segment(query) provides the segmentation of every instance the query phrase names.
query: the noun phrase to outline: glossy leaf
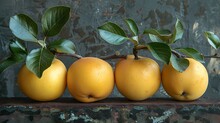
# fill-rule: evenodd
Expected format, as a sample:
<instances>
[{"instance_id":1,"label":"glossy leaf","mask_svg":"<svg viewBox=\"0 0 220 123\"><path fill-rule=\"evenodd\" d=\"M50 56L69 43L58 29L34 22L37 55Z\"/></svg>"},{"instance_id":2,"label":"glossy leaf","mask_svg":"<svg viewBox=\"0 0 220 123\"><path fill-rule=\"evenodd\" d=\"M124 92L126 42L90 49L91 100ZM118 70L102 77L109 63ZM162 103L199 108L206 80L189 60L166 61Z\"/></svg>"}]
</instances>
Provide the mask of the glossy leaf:
<instances>
[{"instance_id":1,"label":"glossy leaf","mask_svg":"<svg viewBox=\"0 0 220 123\"><path fill-rule=\"evenodd\" d=\"M138 36L134 36L129 39L129 40L133 42L135 44L133 45L138 45L139 43L139 37Z\"/></svg>"},{"instance_id":2,"label":"glossy leaf","mask_svg":"<svg viewBox=\"0 0 220 123\"><path fill-rule=\"evenodd\" d=\"M148 43L147 46L148 50L150 51L154 58L156 58L156 59L161 61L167 64L170 62L171 53L171 49L170 48L167 44L163 43L155 42L150 42L152 43Z\"/></svg>"},{"instance_id":3,"label":"glossy leaf","mask_svg":"<svg viewBox=\"0 0 220 123\"><path fill-rule=\"evenodd\" d=\"M181 58L176 58L172 53L171 58L171 63L174 69L180 72L181 72L185 71L188 67L189 65L189 61L187 59Z\"/></svg>"},{"instance_id":4,"label":"glossy leaf","mask_svg":"<svg viewBox=\"0 0 220 123\"><path fill-rule=\"evenodd\" d=\"M58 7L53 7L46 10L42 17L42 25L43 31L45 36L53 36L57 34L61 31L62 28L68 20L70 16L70 9L69 7L61 6L56 6Z\"/></svg>"},{"instance_id":5,"label":"glossy leaf","mask_svg":"<svg viewBox=\"0 0 220 123\"><path fill-rule=\"evenodd\" d=\"M161 30L151 29L146 29L148 30L144 30L144 34L151 34L159 36L165 36L170 37L171 35L171 31L166 29Z\"/></svg>"},{"instance_id":6,"label":"glossy leaf","mask_svg":"<svg viewBox=\"0 0 220 123\"><path fill-rule=\"evenodd\" d=\"M180 20L178 19L177 19L174 30L172 36L171 43L177 42L176 41L181 39L183 35L184 31L183 25L182 24Z\"/></svg>"},{"instance_id":7,"label":"glossy leaf","mask_svg":"<svg viewBox=\"0 0 220 123\"><path fill-rule=\"evenodd\" d=\"M54 58L54 56L48 49L44 48L38 48L40 49L35 49L31 51L28 55L26 59L26 64L27 68L37 76L40 78L42 75L45 69L46 70L51 65Z\"/></svg>"},{"instance_id":8,"label":"glossy leaf","mask_svg":"<svg viewBox=\"0 0 220 123\"><path fill-rule=\"evenodd\" d=\"M18 40L14 40L10 42L9 47L10 50L12 54L22 54L20 55L24 54L27 55L27 51L24 45Z\"/></svg>"},{"instance_id":9,"label":"glossy leaf","mask_svg":"<svg viewBox=\"0 0 220 123\"><path fill-rule=\"evenodd\" d=\"M10 18L9 25L10 28L13 34L18 38L22 40L27 41L36 42L37 39L36 38L38 33L38 29L37 25L31 18L26 15L22 14L17 14L19 15L16 15Z\"/></svg>"},{"instance_id":10,"label":"glossy leaf","mask_svg":"<svg viewBox=\"0 0 220 123\"><path fill-rule=\"evenodd\" d=\"M170 30L162 29L164 30L149 29L148 29L144 31L144 34L148 34L151 40L151 41L156 42L162 42L169 43L172 35Z\"/></svg>"},{"instance_id":11,"label":"glossy leaf","mask_svg":"<svg viewBox=\"0 0 220 123\"><path fill-rule=\"evenodd\" d=\"M11 56L1 61L0 62L0 73L2 72L9 67L17 63L19 63L24 62L27 54L26 48L18 41L11 41L9 45L9 47L11 52Z\"/></svg>"},{"instance_id":12,"label":"glossy leaf","mask_svg":"<svg viewBox=\"0 0 220 123\"><path fill-rule=\"evenodd\" d=\"M1 73L9 67L17 63L23 62L23 61L22 57L17 57L13 55L4 60L0 61L0 73Z\"/></svg>"},{"instance_id":13,"label":"glossy leaf","mask_svg":"<svg viewBox=\"0 0 220 123\"><path fill-rule=\"evenodd\" d=\"M50 43L48 47L49 47L50 50L60 53L75 54L76 47L75 46L73 42L69 40L63 39L59 40L57 40Z\"/></svg>"},{"instance_id":14,"label":"glossy leaf","mask_svg":"<svg viewBox=\"0 0 220 123\"><path fill-rule=\"evenodd\" d=\"M158 37L158 36L151 34L149 34L149 37L152 42L165 42ZM168 40L167 42L169 42Z\"/></svg>"},{"instance_id":15,"label":"glossy leaf","mask_svg":"<svg viewBox=\"0 0 220 123\"><path fill-rule=\"evenodd\" d=\"M135 22L133 21L135 20L130 19L126 19L125 21L127 25L128 26L130 31L132 32L133 36L137 36L139 33L138 27L137 26Z\"/></svg>"},{"instance_id":16,"label":"glossy leaf","mask_svg":"<svg viewBox=\"0 0 220 123\"><path fill-rule=\"evenodd\" d=\"M198 61L202 63L204 63L204 59L203 55L196 50L192 48L176 48L176 51L177 49L180 53L181 52L187 56L193 58Z\"/></svg>"},{"instance_id":17,"label":"glossy leaf","mask_svg":"<svg viewBox=\"0 0 220 123\"><path fill-rule=\"evenodd\" d=\"M220 41L219 37L212 32L207 31L203 33L205 34L205 36L207 39L209 43L213 48L218 49L220 46Z\"/></svg>"},{"instance_id":18,"label":"glossy leaf","mask_svg":"<svg viewBox=\"0 0 220 123\"><path fill-rule=\"evenodd\" d=\"M118 45L122 44L123 43L127 40L128 40L128 36L127 38L126 35L124 31L119 26L114 23L110 22L108 22L103 25L99 27L98 28L99 33L102 39L111 44Z\"/></svg>"}]
</instances>

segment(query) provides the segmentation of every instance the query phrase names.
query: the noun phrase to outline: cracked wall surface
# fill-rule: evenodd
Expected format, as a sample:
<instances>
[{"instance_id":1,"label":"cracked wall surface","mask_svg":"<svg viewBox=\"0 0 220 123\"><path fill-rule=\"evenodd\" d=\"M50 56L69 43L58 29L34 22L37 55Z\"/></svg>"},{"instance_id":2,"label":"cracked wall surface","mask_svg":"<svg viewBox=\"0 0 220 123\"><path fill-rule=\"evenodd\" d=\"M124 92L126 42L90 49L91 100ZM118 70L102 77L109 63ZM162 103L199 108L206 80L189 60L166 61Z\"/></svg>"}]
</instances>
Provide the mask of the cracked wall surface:
<instances>
[{"instance_id":1,"label":"cracked wall surface","mask_svg":"<svg viewBox=\"0 0 220 123\"><path fill-rule=\"evenodd\" d=\"M184 23L185 32L182 40L173 46L177 47L181 46L186 47L192 47L197 49L205 55L215 54L220 52L212 49L206 40L203 34L204 31L213 31L220 37L220 22L219 24L220 16L220 0L198 1L200 0L120 0L0 0L0 61L9 55L8 43L9 45L9 40L14 37L8 27L9 18L18 13L23 13L30 16L39 23L43 12L47 8L58 5L66 5L71 7L71 18L58 36L59 37L69 39L73 41L77 48L77 53L83 56L94 56L98 57L112 54L116 51L120 51L121 54L132 54L132 43L127 42L122 45L118 46L109 45L100 38L97 32L97 27L107 21L116 22L123 26L123 18L133 18L136 22L141 31L148 28L165 28L172 29L177 17ZM4 71L0 76L0 97L23 97L23 94L20 92L16 83L16 77L21 64L18 64ZM205 65L209 73L209 86L205 94L202 98L218 98L220 95L220 59L205 59ZM65 57L58 57L64 62L67 68L77 59ZM167 97L167 95L161 87L153 97ZM119 97L121 96L115 88L111 97ZM139 54L151 57L150 53L142 52ZM107 61L113 66L115 65L115 60L111 60ZM67 90L63 96L65 97L71 97ZM28 47L34 47L33 45L29 44ZM162 66L163 63L157 62Z\"/></svg>"}]
</instances>

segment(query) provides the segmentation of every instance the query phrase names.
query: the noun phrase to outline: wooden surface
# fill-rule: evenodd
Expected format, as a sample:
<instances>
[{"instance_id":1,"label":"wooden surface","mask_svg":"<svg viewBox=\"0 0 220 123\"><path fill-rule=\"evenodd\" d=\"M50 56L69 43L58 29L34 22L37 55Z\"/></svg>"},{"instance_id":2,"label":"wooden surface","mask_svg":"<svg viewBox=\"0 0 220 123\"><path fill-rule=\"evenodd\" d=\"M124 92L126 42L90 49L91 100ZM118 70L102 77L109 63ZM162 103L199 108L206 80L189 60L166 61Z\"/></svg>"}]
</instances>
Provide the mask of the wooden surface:
<instances>
[{"instance_id":1,"label":"wooden surface","mask_svg":"<svg viewBox=\"0 0 220 123\"><path fill-rule=\"evenodd\" d=\"M35 101L28 98L0 98L0 104L1 106L14 105L29 105L37 107L57 107L61 108L61 107L65 108L72 107L77 107L100 106L106 106L104 105L114 106L139 105L145 106L146 105L169 105L205 105L220 105L220 100L214 99L206 100L198 99L200 100L186 102L182 101L178 101L168 98L152 98L142 101L134 101L128 100L124 98L109 98L99 101L91 103L83 103L79 102L72 98L61 98L53 101L43 102Z\"/></svg>"},{"instance_id":2,"label":"wooden surface","mask_svg":"<svg viewBox=\"0 0 220 123\"><path fill-rule=\"evenodd\" d=\"M220 100L208 100L202 99L194 101L188 102L182 102L173 100L169 98L152 98L147 100L141 101L130 101L124 98L108 98L104 100L92 103L82 103L77 101L72 98L63 98L48 102L39 102L31 100L27 98L0 98L0 122L9 123L15 122L28 123L36 122L37 123L42 123L46 122L55 123L59 122L60 123L70 122L79 123L97 123L101 122L106 123L120 123L129 122L133 123L138 122L142 123L147 122L151 123L174 122L176 123L181 122L188 122L192 123L196 122L203 123L216 123L220 121Z\"/></svg>"}]
</instances>

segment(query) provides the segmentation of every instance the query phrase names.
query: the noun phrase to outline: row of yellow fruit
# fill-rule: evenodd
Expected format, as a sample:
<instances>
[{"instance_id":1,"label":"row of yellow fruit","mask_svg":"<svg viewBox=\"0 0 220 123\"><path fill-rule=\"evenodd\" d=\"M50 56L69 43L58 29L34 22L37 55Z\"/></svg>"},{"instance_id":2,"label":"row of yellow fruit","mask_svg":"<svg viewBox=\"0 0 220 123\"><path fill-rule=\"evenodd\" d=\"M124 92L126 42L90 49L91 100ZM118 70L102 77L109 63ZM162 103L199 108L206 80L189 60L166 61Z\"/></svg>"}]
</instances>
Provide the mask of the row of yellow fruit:
<instances>
[{"instance_id":1,"label":"row of yellow fruit","mask_svg":"<svg viewBox=\"0 0 220 123\"><path fill-rule=\"evenodd\" d=\"M115 84L119 92L128 99L138 101L144 100L152 96L156 93L160 86L161 82L166 92L173 98L177 100L188 101L194 100L200 98L205 92L207 88L208 84L208 75L206 70L204 66L199 62L193 59L188 58L189 62L189 66L185 71L181 73L177 71L170 65L165 65L161 72L158 64L153 60L149 58L141 57L135 60L133 55L128 55L126 59L119 60L115 67L114 71L109 63L99 58L91 57L85 57L78 60L71 65L67 71L64 64L59 60L55 59L50 67L44 71L43 75L40 79L36 75L29 71L25 65L22 67L18 75L18 84L22 92L28 97L34 100L41 101L50 101L61 97L67 86L70 93L75 99L81 102L92 102L105 99L110 95L113 89Z\"/></svg>"}]
</instances>

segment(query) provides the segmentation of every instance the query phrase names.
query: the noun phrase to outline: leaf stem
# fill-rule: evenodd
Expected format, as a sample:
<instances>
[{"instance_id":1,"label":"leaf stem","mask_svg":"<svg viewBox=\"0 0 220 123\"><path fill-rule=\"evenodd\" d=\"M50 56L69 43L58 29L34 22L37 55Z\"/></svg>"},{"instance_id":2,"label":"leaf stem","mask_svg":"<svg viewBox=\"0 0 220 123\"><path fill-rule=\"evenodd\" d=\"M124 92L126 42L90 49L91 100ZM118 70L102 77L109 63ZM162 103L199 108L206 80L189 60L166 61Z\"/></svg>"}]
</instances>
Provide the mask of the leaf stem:
<instances>
[{"instance_id":1,"label":"leaf stem","mask_svg":"<svg viewBox=\"0 0 220 123\"><path fill-rule=\"evenodd\" d=\"M127 56L125 55L120 55L120 52L116 51L118 52L115 52L115 54L104 57L101 57L101 59L106 60L111 59L115 59L122 58L126 59Z\"/></svg>"},{"instance_id":2,"label":"leaf stem","mask_svg":"<svg viewBox=\"0 0 220 123\"><path fill-rule=\"evenodd\" d=\"M172 53L179 58L186 58L188 56L178 53L180 52L174 51L176 50L171 50ZM217 52L216 54L208 56L209 55L203 55L204 58L220 58L220 56L218 56Z\"/></svg>"},{"instance_id":3,"label":"leaf stem","mask_svg":"<svg viewBox=\"0 0 220 123\"><path fill-rule=\"evenodd\" d=\"M46 44L44 40L37 40L38 44L43 48L46 48Z\"/></svg>"},{"instance_id":4,"label":"leaf stem","mask_svg":"<svg viewBox=\"0 0 220 123\"><path fill-rule=\"evenodd\" d=\"M148 47L144 45L136 45L135 48L136 50L147 49L148 49Z\"/></svg>"},{"instance_id":5,"label":"leaf stem","mask_svg":"<svg viewBox=\"0 0 220 123\"><path fill-rule=\"evenodd\" d=\"M217 52L216 54L208 56L209 55L204 55L204 58L220 58L220 56L218 56Z\"/></svg>"},{"instance_id":6,"label":"leaf stem","mask_svg":"<svg viewBox=\"0 0 220 123\"><path fill-rule=\"evenodd\" d=\"M186 58L186 56L182 54L181 54L178 52L174 50L171 50L172 54L173 54L178 58Z\"/></svg>"},{"instance_id":7,"label":"leaf stem","mask_svg":"<svg viewBox=\"0 0 220 123\"><path fill-rule=\"evenodd\" d=\"M72 54L60 53L56 52L55 54L59 56L66 56L73 57L79 59L84 58L80 55L76 54Z\"/></svg>"},{"instance_id":8,"label":"leaf stem","mask_svg":"<svg viewBox=\"0 0 220 123\"><path fill-rule=\"evenodd\" d=\"M43 41L46 42L47 36L45 36Z\"/></svg>"}]
</instances>

